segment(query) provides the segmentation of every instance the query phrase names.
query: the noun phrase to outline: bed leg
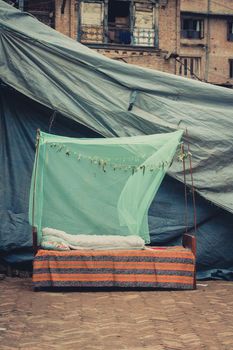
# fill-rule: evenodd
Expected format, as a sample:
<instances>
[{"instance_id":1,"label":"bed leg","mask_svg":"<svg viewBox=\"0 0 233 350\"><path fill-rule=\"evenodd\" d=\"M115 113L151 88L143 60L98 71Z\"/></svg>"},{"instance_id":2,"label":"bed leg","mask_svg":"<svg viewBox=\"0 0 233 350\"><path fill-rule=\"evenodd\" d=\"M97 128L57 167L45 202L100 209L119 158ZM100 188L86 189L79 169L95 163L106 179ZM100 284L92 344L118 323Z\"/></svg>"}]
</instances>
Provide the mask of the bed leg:
<instances>
[{"instance_id":1,"label":"bed leg","mask_svg":"<svg viewBox=\"0 0 233 350\"><path fill-rule=\"evenodd\" d=\"M191 250L196 260L196 237L192 235L188 234L184 234L183 236L182 243L184 248L187 248ZM196 289L196 264L195 262L194 277L193 289Z\"/></svg>"},{"instance_id":2,"label":"bed leg","mask_svg":"<svg viewBox=\"0 0 233 350\"><path fill-rule=\"evenodd\" d=\"M32 230L33 245L33 249L34 257L37 253L38 249L37 234L37 228L35 227L33 227Z\"/></svg>"}]
</instances>

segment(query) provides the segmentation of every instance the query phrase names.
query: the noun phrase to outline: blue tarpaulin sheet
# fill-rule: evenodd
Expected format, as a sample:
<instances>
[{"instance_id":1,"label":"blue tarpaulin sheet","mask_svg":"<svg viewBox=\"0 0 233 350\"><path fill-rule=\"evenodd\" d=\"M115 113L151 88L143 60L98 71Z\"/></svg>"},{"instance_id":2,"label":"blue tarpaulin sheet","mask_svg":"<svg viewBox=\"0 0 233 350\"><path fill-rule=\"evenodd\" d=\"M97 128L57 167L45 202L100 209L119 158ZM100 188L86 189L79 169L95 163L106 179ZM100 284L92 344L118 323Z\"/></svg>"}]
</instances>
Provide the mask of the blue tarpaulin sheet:
<instances>
[{"instance_id":1,"label":"blue tarpaulin sheet","mask_svg":"<svg viewBox=\"0 0 233 350\"><path fill-rule=\"evenodd\" d=\"M31 100L12 89L2 85L0 91L0 137L2 141L0 145L0 180L0 243L1 249L6 255L6 261L11 263L24 261L34 257L30 252L32 244L31 228L28 222L28 209L30 184L35 152L35 138L37 128L57 134L75 137L96 137L100 136L85 127L57 114L51 126L51 117L54 113L47 108ZM214 205L197 194L196 199L198 224L197 239L197 265L200 278L210 277L212 272L215 276L230 276L233 264L232 214ZM170 176L166 176L149 211L149 225L152 244L161 245L171 245L180 244L182 235L185 230L184 221L185 206L184 199L184 188L183 184ZM191 190L188 194L188 206L189 230L193 229L193 216L192 197ZM216 270L220 272L216 275ZM19 251L16 255L15 250Z\"/></svg>"},{"instance_id":2,"label":"blue tarpaulin sheet","mask_svg":"<svg viewBox=\"0 0 233 350\"><path fill-rule=\"evenodd\" d=\"M97 137L126 136L167 132L188 128L193 162L193 170L197 200L197 216L198 226L197 235L198 249L197 266L202 276L210 277L212 273L222 276L233 271L233 183L232 179L233 167L233 143L232 139L233 117L233 91L223 88L111 60L49 28L26 13L22 13L0 0L0 76L2 83L0 90L0 239L0 251L10 253L16 249L29 249L31 245L31 230L28 223L28 203L31 175L34 157L36 129L61 135L77 137ZM185 229L184 224L184 195L182 170L173 165L165 179L150 209L149 218L151 241L155 244L178 244ZM191 193L189 193L189 231L193 230L193 213ZM191 185L190 176L187 185Z\"/></svg>"}]
</instances>

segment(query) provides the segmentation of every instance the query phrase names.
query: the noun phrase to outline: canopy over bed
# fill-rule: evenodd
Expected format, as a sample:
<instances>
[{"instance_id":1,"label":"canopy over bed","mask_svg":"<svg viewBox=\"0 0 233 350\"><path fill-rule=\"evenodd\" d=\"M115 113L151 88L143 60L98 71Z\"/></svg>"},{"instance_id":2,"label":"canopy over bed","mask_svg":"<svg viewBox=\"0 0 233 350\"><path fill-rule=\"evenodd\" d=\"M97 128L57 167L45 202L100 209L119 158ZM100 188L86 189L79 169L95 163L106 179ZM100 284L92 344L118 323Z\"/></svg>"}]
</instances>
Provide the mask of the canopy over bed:
<instances>
[{"instance_id":1,"label":"canopy over bed","mask_svg":"<svg viewBox=\"0 0 233 350\"><path fill-rule=\"evenodd\" d=\"M97 139L80 139L64 137L43 133L38 133L38 142L31 187L29 217L31 225L37 227L39 243L40 242L42 229L48 227L63 230L71 234L120 235L124 236L131 235L137 235L144 239L146 243L150 242L148 223L148 209L171 163L183 133L180 129L172 133L144 136Z\"/></svg>"}]
</instances>

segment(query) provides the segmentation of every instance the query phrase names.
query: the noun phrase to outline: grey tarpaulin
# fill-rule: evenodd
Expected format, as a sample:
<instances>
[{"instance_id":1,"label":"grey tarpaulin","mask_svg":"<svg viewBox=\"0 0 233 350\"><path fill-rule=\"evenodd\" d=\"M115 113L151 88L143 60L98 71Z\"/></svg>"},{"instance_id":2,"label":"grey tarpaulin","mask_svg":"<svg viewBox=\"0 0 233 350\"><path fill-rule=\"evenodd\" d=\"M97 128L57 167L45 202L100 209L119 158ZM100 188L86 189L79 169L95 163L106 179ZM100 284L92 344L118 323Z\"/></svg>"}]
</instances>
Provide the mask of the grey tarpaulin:
<instances>
[{"instance_id":1,"label":"grey tarpaulin","mask_svg":"<svg viewBox=\"0 0 233 350\"><path fill-rule=\"evenodd\" d=\"M47 111L56 111L66 117L67 123L69 119L102 136L118 136L159 133L187 127L189 131L196 191L201 195L202 208L206 213L198 211L199 223L211 218L212 239L208 234L204 239L207 246L200 246L199 250L205 256L203 268L222 268L229 269L233 267L233 257L228 256L221 266L222 256L227 254L223 247L219 247L221 243L233 248L232 227L233 197L232 164L233 91L156 71L145 69L111 60L95 52L67 37L47 27L28 14L22 13L0 0L0 74L2 82L20 93L30 100L30 104L36 106L31 109L38 110L40 104ZM159 210L151 211L150 220L155 226L151 228L151 234L155 241L173 241L169 232L173 231L173 238L178 237L184 227L177 226L176 217L180 217L182 207L177 207L172 214L163 203L162 188L160 194L161 198ZM24 242L28 240L28 233L23 228L27 223L25 217L21 220L18 215L26 212L27 189L25 189L22 207L18 213L16 203L14 208L1 204L2 215L7 212L10 217L11 226L6 228L14 241L16 222L21 222L25 237ZM23 126L24 122L31 123L27 119L20 122L20 134L17 123L14 124L15 130L9 124L7 112L2 112L1 120L7 133L12 137L7 139L9 149L14 133L20 135L17 139L19 149L21 144L26 142L27 129ZM164 184L173 183L178 197L179 181L182 181L182 171L174 165L169 173L173 179L169 177ZM18 173L24 165L25 179L30 179L32 152L28 158L22 157ZM216 243L221 252L210 265L207 256L212 254ZM31 130L35 131L35 125L39 125L36 118L44 118L35 113L34 117L29 112L34 124ZM4 163L8 170L16 164L11 164L12 158L4 158ZM10 189L17 198L17 189L13 187L16 178L13 178ZM6 224L1 223L1 237L8 240L4 235ZM158 212L165 217L155 222ZM11 111L16 99L9 102ZM32 137L30 133L30 147L32 147ZM167 193L166 203L168 203L169 193ZM163 226L157 223L163 220ZM168 215L170 221L165 221ZM7 155L2 151L1 156ZM0 147L6 148L6 144Z\"/></svg>"}]
</instances>

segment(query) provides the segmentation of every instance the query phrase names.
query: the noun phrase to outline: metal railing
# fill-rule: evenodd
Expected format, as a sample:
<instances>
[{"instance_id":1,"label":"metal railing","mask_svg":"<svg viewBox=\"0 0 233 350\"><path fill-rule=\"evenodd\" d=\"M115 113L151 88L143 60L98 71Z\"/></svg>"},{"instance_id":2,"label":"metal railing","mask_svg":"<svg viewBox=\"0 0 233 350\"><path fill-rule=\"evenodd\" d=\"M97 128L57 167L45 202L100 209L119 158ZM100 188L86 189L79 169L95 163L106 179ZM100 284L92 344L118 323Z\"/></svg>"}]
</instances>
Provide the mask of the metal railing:
<instances>
[{"instance_id":1,"label":"metal railing","mask_svg":"<svg viewBox=\"0 0 233 350\"><path fill-rule=\"evenodd\" d=\"M155 37L155 33L153 29L135 28L132 33L129 27L125 26L125 27L121 26L120 28L115 26L110 26L107 28L103 28L103 26L89 26L91 25L86 26L82 25L80 33L80 40L82 43L97 44L119 45L128 46L147 46L154 47Z\"/></svg>"},{"instance_id":2,"label":"metal railing","mask_svg":"<svg viewBox=\"0 0 233 350\"><path fill-rule=\"evenodd\" d=\"M189 30L181 30L181 36L182 38L193 39L202 39L203 37L203 33L200 31L188 29Z\"/></svg>"},{"instance_id":3,"label":"metal railing","mask_svg":"<svg viewBox=\"0 0 233 350\"><path fill-rule=\"evenodd\" d=\"M132 41L132 35L129 27L121 27L119 28L114 26L110 26L106 32L105 30L105 36L107 40L106 40L108 44L114 44L127 45L131 45Z\"/></svg>"}]
</instances>

